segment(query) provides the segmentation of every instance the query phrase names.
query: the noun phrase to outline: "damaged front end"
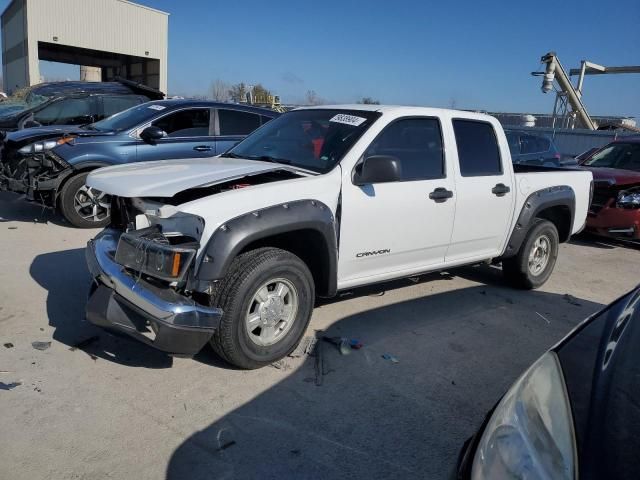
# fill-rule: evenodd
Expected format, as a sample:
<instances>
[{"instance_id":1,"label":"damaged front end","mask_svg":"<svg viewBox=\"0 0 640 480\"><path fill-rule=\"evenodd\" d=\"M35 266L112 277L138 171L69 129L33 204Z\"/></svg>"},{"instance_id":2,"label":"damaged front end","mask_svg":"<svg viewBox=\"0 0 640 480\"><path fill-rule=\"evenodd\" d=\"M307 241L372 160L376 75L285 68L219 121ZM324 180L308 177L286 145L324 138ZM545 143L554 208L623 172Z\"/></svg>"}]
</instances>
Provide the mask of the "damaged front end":
<instances>
[{"instance_id":1,"label":"damaged front end","mask_svg":"<svg viewBox=\"0 0 640 480\"><path fill-rule=\"evenodd\" d=\"M640 240L640 184L631 184L617 185L614 180L602 181L596 182L593 199L590 207L587 219L587 229L593 233L609 237Z\"/></svg>"},{"instance_id":2,"label":"damaged front end","mask_svg":"<svg viewBox=\"0 0 640 480\"><path fill-rule=\"evenodd\" d=\"M200 217L176 211L174 207L144 200L114 197L112 204L112 225L88 243L86 257L94 281L86 311L88 320L96 325L127 335L170 354L184 356L194 356L210 339L217 328L223 311L207 304L205 299L189 289L204 222Z\"/></svg>"},{"instance_id":3,"label":"damaged front end","mask_svg":"<svg viewBox=\"0 0 640 480\"><path fill-rule=\"evenodd\" d=\"M30 153L24 154L19 151L5 148L0 163L0 189L23 194L30 200L38 202L49 207L55 207L60 186L65 179L72 174L73 169L67 162L51 150L43 152Z\"/></svg>"}]
</instances>

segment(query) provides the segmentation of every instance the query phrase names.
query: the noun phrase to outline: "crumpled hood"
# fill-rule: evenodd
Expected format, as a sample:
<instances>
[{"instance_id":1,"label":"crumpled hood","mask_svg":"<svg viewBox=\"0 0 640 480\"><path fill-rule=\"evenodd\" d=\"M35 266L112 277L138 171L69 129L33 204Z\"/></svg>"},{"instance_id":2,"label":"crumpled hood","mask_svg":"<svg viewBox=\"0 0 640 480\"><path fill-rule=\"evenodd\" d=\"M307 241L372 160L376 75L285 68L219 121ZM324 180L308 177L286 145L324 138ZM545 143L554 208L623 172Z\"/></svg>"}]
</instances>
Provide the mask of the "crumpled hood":
<instances>
[{"instance_id":1,"label":"crumpled hood","mask_svg":"<svg viewBox=\"0 0 640 480\"><path fill-rule=\"evenodd\" d=\"M171 197L180 192L192 188L213 184L222 181L275 170L291 169L285 165L250 160L220 157L196 159L164 160L160 161L132 163L124 165L102 168L94 171L88 176L87 184L91 187L109 194L124 197Z\"/></svg>"},{"instance_id":2,"label":"crumpled hood","mask_svg":"<svg viewBox=\"0 0 640 480\"><path fill-rule=\"evenodd\" d=\"M59 125L51 126L35 127L8 133L6 139L7 142L12 142L16 144L28 144L43 139L61 137L65 134L83 132L84 130L77 126Z\"/></svg>"},{"instance_id":3,"label":"crumpled hood","mask_svg":"<svg viewBox=\"0 0 640 480\"><path fill-rule=\"evenodd\" d=\"M583 166L582 168L591 171L593 174L594 181L612 181L614 185L640 184L640 173L632 170L617 169L613 168Z\"/></svg>"}]
</instances>

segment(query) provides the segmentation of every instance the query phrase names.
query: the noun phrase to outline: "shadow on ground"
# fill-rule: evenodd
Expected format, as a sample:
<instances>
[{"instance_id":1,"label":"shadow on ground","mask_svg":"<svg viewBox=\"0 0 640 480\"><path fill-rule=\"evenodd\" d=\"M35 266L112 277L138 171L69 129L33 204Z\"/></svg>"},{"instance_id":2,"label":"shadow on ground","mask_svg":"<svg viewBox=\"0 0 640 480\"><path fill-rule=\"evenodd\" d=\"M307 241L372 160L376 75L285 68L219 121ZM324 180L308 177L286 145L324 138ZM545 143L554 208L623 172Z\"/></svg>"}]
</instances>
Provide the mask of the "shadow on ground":
<instances>
[{"instance_id":1,"label":"shadow on ground","mask_svg":"<svg viewBox=\"0 0 640 480\"><path fill-rule=\"evenodd\" d=\"M84 249L67 250L38 255L34 260L30 268L30 274L37 283L48 291L46 304L49 323L55 330L53 335L54 339L73 348L80 344L80 349L89 355L123 365L153 368L167 368L172 366L172 358L139 342L113 335L85 321L85 307L91 280L86 264Z\"/></svg>"},{"instance_id":2,"label":"shadow on ground","mask_svg":"<svg viewBox=\"0 0 640 480\"><path fill-rule=\"evenodd\" d=\"M476 430L485 414L505 390L527 366L581 320L602 306L579 298L570 303L564 296L536 291L530 292L515 291L494 283L494 272L490 267L455 272L482 279L490 285L447 292L393 304L381 299L377 308L337 320L326 334L358 338L366 347L343 357L332 344L322 344L323 374L317 374L316 358L308 357L294 370L282 370L283 381L190 437L174 452L167 466L167 479L258 478L446 478L450 474L463 441ZM381 357L386 353L396 356L398 364ZM297 364L295 360L287 359L288 365Z\"/></svg>"},{"instance_id":3,"label":"shadow on ground","mask_svg":"<svg viewBox=\"0 0 640 480\"><path fill-rule=\"evenodd\" d=\"M28 223L52 223L57 225L69 227L69 224L56 212L52 209L48 208L36 203L27 201L24 196L10 192L0 192L0 222L6 222L10 221Z\"/></svg>"}]
</instances>

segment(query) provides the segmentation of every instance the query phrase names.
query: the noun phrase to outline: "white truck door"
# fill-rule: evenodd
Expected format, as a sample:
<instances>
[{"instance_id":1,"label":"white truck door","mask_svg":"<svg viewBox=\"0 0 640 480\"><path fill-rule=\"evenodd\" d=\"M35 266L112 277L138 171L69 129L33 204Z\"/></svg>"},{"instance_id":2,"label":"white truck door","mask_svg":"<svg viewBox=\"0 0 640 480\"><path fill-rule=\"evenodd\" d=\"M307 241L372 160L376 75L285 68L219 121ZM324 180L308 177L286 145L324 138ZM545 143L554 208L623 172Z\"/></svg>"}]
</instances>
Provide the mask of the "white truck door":
<instances>
[{"instance_id":1,"label":"white truck door","mask_svg":"<svg viewBox=\"0 0 640 480\"><path fill-rule=\"evenodd\" d=\"M455 179L457 195L456 214L450 246L446 254L446 263L462 263L467 260L492 258L500 254L507 236L512 217L514 201L513 171L504 135L496 136L496 128L492 123L472 119L452 118L458 160Z\"/></svg>"},{"instance_id":2,"label":"white truck door","mask_svg":"<svg viewBox=\"0 0 640 480\"><path fill-rule=\"evenodd\" d=\"M352 172L344 172L343 178L339 268L339 287L344 288L379 280L384 280L421 270L430 265L443 263L452 232L456 198L452 168L443 148L443 133L439 119L430 117L403 117L392 122L384 128L368 147L355 169L361 168L363 160L372 156L391 156L397 159L401 168L401 180L392 182L368 184L361 186L354 185ZM453 138L447 138L446 145L453 145ZM453 137L449 128L445 135Z\"/></svg>"}]
</instances>

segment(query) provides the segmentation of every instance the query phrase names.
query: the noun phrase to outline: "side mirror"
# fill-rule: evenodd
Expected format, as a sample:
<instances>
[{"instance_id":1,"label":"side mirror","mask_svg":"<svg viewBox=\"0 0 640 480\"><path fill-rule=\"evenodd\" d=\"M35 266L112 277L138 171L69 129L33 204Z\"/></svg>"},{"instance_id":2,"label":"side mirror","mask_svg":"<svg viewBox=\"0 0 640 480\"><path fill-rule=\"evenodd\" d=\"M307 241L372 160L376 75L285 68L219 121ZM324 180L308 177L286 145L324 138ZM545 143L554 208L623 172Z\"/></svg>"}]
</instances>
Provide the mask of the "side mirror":
<instances>
[{"instance_id":1,"label":"side mirror","mask_svg":"<svg viewBox=\"0 0 640 480\"><path fill-rule=\"evenodd\" d=\"M402 176L400 161L397 157L384 155L376 155L365 158L361 164L357 166L353 176L353 183L358 186L368 185L366 184L384 183L400 181Z\"/></svg>"},{"instance_id":2,"label":"side mirror","mask_svg":"<svg viewBox=\"0 0 640 480\"><path fill-rule=\"evenodd\" d=\"M143 130L140 134L140 138L144 141L150 143L154 143L163 138L167 134L163 130L158 127L154 126L149 126Z\"/></svg>"}]
</instances>

